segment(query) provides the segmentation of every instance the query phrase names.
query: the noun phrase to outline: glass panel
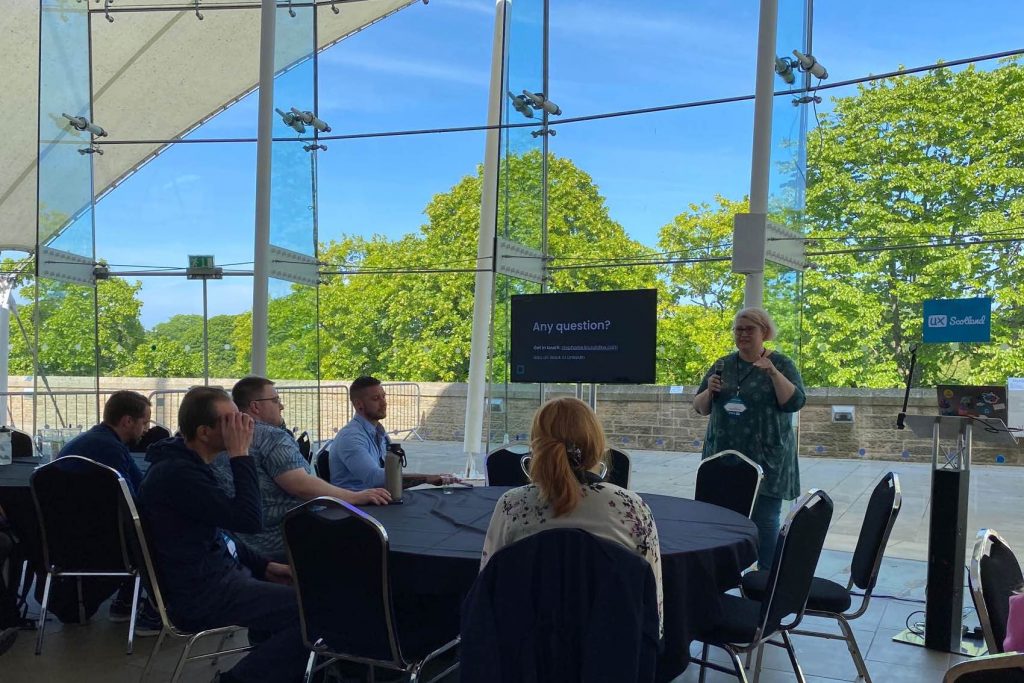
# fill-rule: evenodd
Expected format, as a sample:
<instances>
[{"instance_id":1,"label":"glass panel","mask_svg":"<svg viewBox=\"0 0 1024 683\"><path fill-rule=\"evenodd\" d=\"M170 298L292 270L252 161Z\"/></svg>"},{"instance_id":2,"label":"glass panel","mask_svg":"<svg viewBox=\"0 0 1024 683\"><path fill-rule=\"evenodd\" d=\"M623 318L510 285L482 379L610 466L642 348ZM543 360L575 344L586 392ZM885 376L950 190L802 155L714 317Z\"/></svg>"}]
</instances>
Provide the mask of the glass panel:
<instances>
[{"instance_id":1,"label":"glass panel","mask_svg":"<svg viewBox=\"0 0 1024 683\"><path fill-rule=\"evenodd\" d=\"M313 150L305 148L315 143L316 128L299 120L294 112L314 112L316 108L314 91L315 65L312 58L314 40L314 10L310 7L278 8L275 44L275 69L278 73L274 85L275 114L273 132L274 138L302 138L295 141L277 141L273 143L270 244L313 256L315 252L313 230Z\"/></svg>"},{"instance_id":2,"label":"glass panel","mask_svg":"<svg viewBox=\"0 0 1024 683\"><path fill-rule=\"evenodd\" d=\"M39 242L59 249L89 258L93 258L93 229L90 208L92 194L91 154L82 152L90 148L92 136L89 132L76 130L65 116L82 117L91 121L88 22L87 5L66 3L59 0L44 0L41 6L40 31L39 172Z\"/></svg>"},{"instance_id":3,"label":"glass panel","mask_svg":"<svg viewBox=\"0 0 1024 683\"><path fill-rule=\"evenodd\" d=\"M776 96L773 105L772 144L768 207L770 221L792 228L800 229L806 181L806 136L809 104L796 101L805 93L798 93ZM794 48L805 54L809 52L807 30L807 0L780 0L778 9L777 56L788 61L791 65L795 63ZM811 85L811 75L791 66L793 81L790 85L781 78L775 78L776 91L784 89L797 90Z\"/></svg>"}]
</instances>

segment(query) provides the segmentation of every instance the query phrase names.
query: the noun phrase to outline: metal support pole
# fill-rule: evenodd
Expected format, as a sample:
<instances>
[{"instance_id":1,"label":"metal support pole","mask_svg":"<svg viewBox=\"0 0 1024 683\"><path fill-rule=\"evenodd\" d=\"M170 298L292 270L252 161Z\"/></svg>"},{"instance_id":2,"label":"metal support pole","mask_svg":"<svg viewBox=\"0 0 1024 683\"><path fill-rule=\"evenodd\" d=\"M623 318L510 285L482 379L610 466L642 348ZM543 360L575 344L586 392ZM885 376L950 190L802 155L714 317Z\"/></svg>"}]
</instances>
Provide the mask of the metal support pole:
<instances>
[{"instance_id":1,"label":"metal support pole","mask_svg":"<svg viewBox=\"0 0 1024 683\"><path fill-rule=\"evenodd\" d=\"M466 476L476 475L475 454L481 452L486 375L487 367L488 332L491 318L494 283L494 257L497 209L498 173L501 116L504 94L503 80L504 62L504 42L507 4L506 0L496 0L488 115L488 125L492 127L487 132L481 194L481 206L471 345L464 442L464 450L467 455Z\"/></svg>"},{"instance_id":2,"label":"metal support pole","mask_svg":"<svg viewBox=\"0 0 1024 683\"><path fill-rule=\"evenodd\" d=\"M208 335L208 288L207 279L203 278L202 282L203 292L203 352L204 374L204 385L209 386L209 350L208 346L209 342Z\"/></svg>"},{"instance_id":3,"label":"metal support pole","mask_svg":"<svg viewBox=\"0 0 1024 683\"><path fill-rule=\"evenodd\" d=\"M755 92L752 157L751 174L750 203L749 213L754 214L766 214L769 188L772 133L773 99L777 34L778 0L761 0L760 7ZM763 302L764 262L762 257L760 271L745 274L744 307L761 307Z\"/></svg>"},{"instance_id":4,"label":"metal support pole","mask_svg":"<svg viewBox=\"0 0 1024 683\"><path fill-rule=\"evenodd\" d=\"M260 55L256 184L252 326L251 374L262 376L266 375L267 355L269 280L269 250L271 193L272 145L274 81L275 67L274 62L276 19L276 0L262 0L261 11Z\"/></svg>"},{"instance_id":5,"label":"metal support pole","mask_svg":"<svg viewBox=\"0 0 1024 683\"><path fill-rule=\"evenodd\" d=\"M11 294L8 288L9 283L0 281L0 424L12 425L13 420L8 420L9 363L9 352L10 306ZM14 286L12 281L9 286Z\"/></svg>"}]
</instances>

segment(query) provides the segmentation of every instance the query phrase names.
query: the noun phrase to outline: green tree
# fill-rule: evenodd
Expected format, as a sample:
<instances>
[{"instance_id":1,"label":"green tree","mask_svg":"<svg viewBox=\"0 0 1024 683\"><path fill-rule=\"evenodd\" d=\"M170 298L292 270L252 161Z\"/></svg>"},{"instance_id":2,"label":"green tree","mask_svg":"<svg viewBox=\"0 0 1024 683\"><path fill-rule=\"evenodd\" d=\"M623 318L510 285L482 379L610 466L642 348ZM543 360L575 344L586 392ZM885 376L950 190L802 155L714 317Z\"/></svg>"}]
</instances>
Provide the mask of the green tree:
<instances>
[{"instance_id":1,"label":"green tree","mask_svg":"<svg viewBox=\"0 0 1024 683\"><path fill-rule=\"evenodd\" d=\"M159 323L146 333L145 338L130 361L123 369L123 373L130 376L167 377L201 377L203 373L203 347L202 316L194 314L178 314L163 322ZM214 377L233 377L239 374L238 353L233 341L233 333L239 315L217 315L208 320L208 332L210 375Z\"/></svg>"},{"instance_id":2,"label":"green tree","mask_svg":"<svg viewBox=\"0 0 1024 683\"><path fill-rule=\"evenodd\" d=\"M28 374L33 372L32 346L37 312L39 321L38 359L41 371L53 376L88 376L96 373L96 338L94 320L99 319L98 338L100 352L99 373L105 375L112 374L128 362L145 335L139 319L142 303L137 296L142 284L117 278L99 281L96 288L44 279L39 280L38 312L34 282L28 281L19 290L19 315L28 336L28 343L17 324L11 335L10 372Z\"/></svg>"},{"instance_id":3,"label":"green tree","mask_svg":"<svg viewBox=\"0 0 1024 683\"><path fill-rule=\"evenodd\" d=\"M923 299L993 296L993 344L965 346L937 345L922 353L920 382L925 385L951 379L998 383L1024 366L1024 351L1019 336L1024 320L1020 239L1024 231L1024 70L1018 62L1008 62L991 71L939 69L922 76L904 76L860 86L856 95L834 100L833 112L819 117L818 128L810 134L807 203L814 269L805 275L804 370L808 383L827 386L895 386L902 382L909 346L920 339Z\"/></svg>"}]
</instances>

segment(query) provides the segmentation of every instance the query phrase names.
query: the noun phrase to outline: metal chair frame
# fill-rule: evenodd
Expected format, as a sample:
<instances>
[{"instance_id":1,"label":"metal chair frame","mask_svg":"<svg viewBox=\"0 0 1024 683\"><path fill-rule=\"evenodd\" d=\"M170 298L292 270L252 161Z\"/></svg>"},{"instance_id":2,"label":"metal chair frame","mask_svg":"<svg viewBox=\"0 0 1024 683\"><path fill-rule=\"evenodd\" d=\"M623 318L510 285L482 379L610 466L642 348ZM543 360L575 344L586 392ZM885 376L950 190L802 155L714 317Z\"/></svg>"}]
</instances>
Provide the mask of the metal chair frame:
<instances>
[{"instance_id":1,"label":"metal chair frame","mask_svg":"<svg viewBox=\"0 0 1024 683\"><path fill-rule=\"evenodd\" d=\"M388 634L388 644L392 657L388 661L332 651L321 639L311 643L308 632L300 581L297 576L294 583L298 599L301 628L304 642L311 650L305 674L305 683L311 683L315 673L330 666L339 660L368 665L370 683L374 682L374 666L410 674L409 683L417 683L426 664L459 644L459 637L434 650L418 661L410 661L403 656L395 622L390 583L389 554L389 539L386 529L375 518L339 499L325 496L313 499L290 510L285 520L304 513L311 507L340 507L375 530L381 542L381 570L382 591L385 604L385 618ZM457 661L426 683L435 683L459 667ZM286 547L289 563L295 569L291 548L286 539ZM316 664L321 657L326 657L326 661Z\"/></svg>"},{"instance_id":2,"label":"metal chair frame","mask_svg":"<svg viewBox=\"0 0 1024 683\"><path fill-rule=\"evenodd\" d=\"M120 508L118 515L118 535L125 571L114 571L66 570L55 565L51 560L51 554L43 506L38 497L34 481L38 473L43 472L70 458L107 471L116 479L129 514L133 519L139 517L129 488L123 477L114 469L85 457L74 455L68 455L36 468L30 479L30 489L38 516L46 577L37 628L38 633L36 642L35 655L41 655L52 579L64 577L76 577L79 599L80 621L85 622L85 616L82 612L82 579L89 577L125 577L134 579L134 588L129 623L127 654L133 654L134 634L141 583L140 567L136 567L129 551Z\"/></svg>"},{"instance_id":3,"label":"metal chair frame","mask_svg":"<svg viewBox=\"0 0 1024 683\"><path fill-rule=\"evenodd\" d=\"M996 672L1017 669L1024 669L1024 653L1002 653L972 658L958 663L947 670L943 678L943 683L956 683L965 675L986 671ZM1020 675L1024 679L1024 671Z\"/></svg>"},{"instance_id":4,"label":"metal chair frame","mask_svg":"<svg viewBox=\"0 0 1024 683\"><path fill-rule=\"evenodd\" d=\"M319 478L330 483L329 460L329 447L332 442L328 441L319 448L313 458L312 464L314 471ZM323 466L321 463L323 459Z\"/></svg>"},{"instance_id":5,"label":"metal chair frame","mask_svg":"<svg viewBox=\"0 0 1024 683\"><path fill-rule=\"evenodd\" d=\"M709 464L714 464L718 459L730 456L736 456L746 465L754 469L757 473L757 482L754 489L749 512L746 517L750 518L756 505L757 500L761 486L764 480L764 472L762 467L747 456L736 450L729 449L718 452L701 461L698 465L696 473L697 480L699 480L701 469Z\"/></svg>"},{"instance_id":6,"label":"metal chair frame","mask_svg":"<svg viewBox=\"0 0 1024 683\"><path fill-rule=\"evenodd\" d=\"M790 623L780 623L777 630L768 632L768 618L771 613L777 585L779 580L779 572L775 572L774 581L766 593L768 604L764 611L765 618L758 626L750 643L745 644L729 643L715 643L715 646L725 650L730 657L733 670L708 660L710 643L702 642L702 654L700 659L692 659L700 664L699 683L705 682L707 668L736 676L743 683L749 683L739 655L757 652L756 666L754 670L753 683L758 683L763 654L763 645L767 643L785 649L789 658L798 682L807 683L800 666L789 634L801 621L804 616L806 601ZM779 544L784 554L788 544L792 525L798 512L823 500L827 500L826 494L818 489L812 489L797 500L785 521L779 535ZM779 643L770 639L776 633L780 633L783 642Z\"/></svg>"},{"instance_id":7,"label":"metal chair frame","mask_svg":"<svg viewBox=\"0 0 1024 683\"><path fill-rule=\"evenodd\" d=\"M141 520L137 513L132 515L140 550L149 580L150 599L155 603L162 622L162 629L152 651L140 676L140 682L145 681L149 674L167 636L188 639L177 663L171 678L171 683L176 683L180 678L185 665L190 662L211 659L211 666L216 665L216 658L250 651L253 647L249 645L224 649L225 642L245 627L231 626L214 628L192 633L177 628L169 618L157 577L157 573L149 550ZM213 652L199 655L190 655L192 649L197 642L205 637L221 635L220 644Z\"/></svg>"},{"instance_id":8,"label":"metal chair frame","mask_svg":"<svg viewBox=\"0 0 1024 683\"><path fill-rule=\"evenodd\" d=\"M899 476L891 472L893 485L895 489L893 503L873 565L870 575L869 588L864 591L859 606L852 612L839 613L807 609L804 614L812 616L835 619L841 630L841 635L816 631L792 630L792 634L835 640L845 641L859 675L864 678L866 683L871 683L871 678L849 621L861 617L867 610L888 541L901 507L902 497ZM852 573L846 587L846 591L852 591L854 585Z\"/></svg>"},{"instance_id":9,"label":"metal chair frame","mask_svg":"<svg viewBox=\"0 0 1024 683\"><path fill-rule=\"evenodd\" d=\"M1002 642L997 642L993 631L991 618L983 590L981 572L981 560L991 555L993 545L997 543L1002 545L1009 553L1013 554L1012 550L1000 534L993 529L985 528L979 530L971 559L969 570L969 585L976 612L982 629L989 654L1003 653L1003 646Z\"/></svg>"}]
</instances>

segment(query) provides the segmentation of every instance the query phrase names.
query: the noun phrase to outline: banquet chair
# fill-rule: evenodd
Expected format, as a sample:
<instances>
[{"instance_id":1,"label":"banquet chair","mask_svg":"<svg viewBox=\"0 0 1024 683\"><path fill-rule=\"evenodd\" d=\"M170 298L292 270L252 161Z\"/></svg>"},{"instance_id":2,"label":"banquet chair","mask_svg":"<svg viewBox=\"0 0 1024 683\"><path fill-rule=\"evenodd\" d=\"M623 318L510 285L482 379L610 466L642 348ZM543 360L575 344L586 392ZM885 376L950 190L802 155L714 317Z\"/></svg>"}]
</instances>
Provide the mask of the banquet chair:
<instances>
[{"instance_id":1,"label":"banquet chair","mask_svg":"<svg viewBox=\"0 0 1024 683\"><path fill-rule=\"evenodd\" d=\"M310 683L315 673L341 660L368 666L371 682L374 667L403 672L411 683L418 683L426 665L458 645L458 633L414 633L399 621L392 595L388 537L383 525L366 513L335 498L319 496L287 512L283 525L285 542L299 604L301 628L304 641L310 652L305 681ZM459 666L455 661L429 681L442 679Z\"/></svg>"},{"instance_id":2,"label":"banquet chair","mask_svg":"<svg viewBox=\"0 0 1024 683\"><path fill-rule=\"evenodd\" d=\"M170 431L165 427L159 424L153 424L142 436L132 449L135 452L145 453L150 446L157 442L170 437Z\"/></svg>"},{"instance_id":3,"label":"banquet chair","mask_svg":"<svg viewBox=\"0 0 1024 683\"><path fill-rule=\"evenodd\" d=\"M845 587L831 580L815 577L812 581L806 607L806 615L835 619L841 631L840 635L827 632L792 630L793 634L845 641L859 675L869 683L871 678L849 622L863 615L866 611L875 586L888 539L901 508L902 497L898 475L890 471L875 486L869 500L852 560L849 579ZM743 595L758 600L762 599L767 589L769 571L759 570L744 574L741 584ZM854 586L862 591L861 600L856 610L850 611Z\"/></svg>"},{"instance_id":4,"label":"banquet chair","mask_svg":"<svg viewBox=\"0 0 1024 683\"><path fill-rule=\"evenodd\" d=\"M216 665L217 658L248 652L253 648L250 644L225 649L226 642L245 629L240 626L227 626L192 632L178 628L170 619L160 585L158 568L156 567L149 550L143 523L133 506L132 520L134 527L135 549L143 564L151 603L155 605L161 620L162 628L141 675L140 682L145 681L149 675L167 637L187 639L185 646L178 658L170 683L177 683L182 676L184 668L188 663L205 660L211 660L211 665ZM209 652L196 655L191 653L198 641L212 637L220 637L218 646Z\"/></svg>"},{"instance_id":5,"label":"banquet chair","mask_svg":"<svg viewBox=\"0 0 1024 683\"><path fill-rule=\"evenodd\" d=\"M329 463L329 447L331 442L329 441L320 448L313 463L315 472L319 478L330 483L331 479Z\"/></svg>"},{"instance_id":6,"label":"banquet chair","mask_svg":"<svg viewBox=\"0 0 1024 683\"><path fill-rule=\"evenodd\" d=\"M0 431L9 431L11 435L12 457L32 457L34 453L33 446L33 442L31 436L27 433L12 427L2 426Z\"/></svg>"},{"instance_id":7,"label":"banquet chair","mask_svg":"<svg viewBox=\"0 0 1024 683\"><path fill-rule=\"evenodd\" d=\"M753 681L757 683L760 672L764 644L779 646L786 650L796 677L800 683L805 681L789 634L802 620L814 573L833 513L833 502L825 492L814 489L797 500L780 530L773 564L766 583L767 589L761 600L727 594L722 595L722 617L700 636L703 643L702 656L696 660L700 665L699 682L704 683L707 668L733 674L743 683L747 680L739 654L757 651ZM710 661L708 655L710 645L724 649L730 657L732 669ZM770 639L777 633L783 638L781 643Z\"/></svg>"},{"instance_id":8,"label":"banquet chair","mask_svg":"<svg viewBox=\"0 0 1024 683\"><path fill-rule=\"evenodd\" d=\"M659 623L656 580L649 564L642 556L619 543L600 538L581 530L568 528L548 530L528 536L499 550L489 559L463 603L459 679L467 681L613 681L625 683L654 680L659 642Z\"/></svg>"},{"instance_id":9,"label":"banquet chair","mask_svg":"<svg viewBox=\"0 0 1024 683\"><path fill-rule=\"evenodd\" d=\"M142 573L132 550L132 519L138 516L128 485L116 470L84 457L69 455L39 467L30 475L30 488L38 518L46 576L37 627L36 655L41 654L53 580L67 577L76 579L79 598L79 622L84 623L87 619L82 599L82 580L121 577L134 578L133 600L129 623L127 653L132 654Z\"/></svg>"},{"instance_id":10,"label":"banquet chair","mask_svg":"<svg viewBox=\"0 0 1024 683\"><path fill-rule=\"evenodd\" d=\"M304 431L296 437L296 442L303 457L307 463L312 463L312 444L309 435L307 431Z\"/></svg>"},{"instance_id":11,"label":"banquet chair","mask_svg":"<svg viewBox=\"0 0 1024 683\"><path fill-rule=\"evenodd\" d=\"M976 657L961 662L951 667L944 675L943 683L1024 683L1024 653L999 653Z\"/></svg>"},{"instance_id":12,"label":"banquet chair","mask_svg":"<svg viewBox=\"0 0 1024 683\"><path fill-rule=\"evenodd\" d=\"M1009 614L1009 596L1024 583L1020 564L1003 538L993 529L981 529L978 533L970 564L968 576L970 591L989 652L993 654L1004 652L1003 643L1006 636L1006 626Z\"/></svg>"},{"instance_id":13,"label":"banquet chair","mask_svg":"<svg viewBox=\"0 0 1024 683\"><path fill-rule=\"evenodd\" d=\"M751 459L736 450L724 450L701 461L697 468L695 492L695 500L712 504L732 510L748 517L752 514L764 476L763 469Z\"/></svg>"},{"instance_id":14,"label":"banquet chair","mask_svg":"<svg viewBox=\"0 0 1024 683\"><path fill-rule=\"evenodd\" d=\"M526 446L501 446L488 453L484 462L486 481L487 486L523 486L530 483L529 477L523 466L522 458L530 453Z\"/></svg>"},{"instance_id":15,"label":"banquet chair","mask_svg":"<svg viewBox=\"0 0 1024 683\"><path fill-rule=\"evenodd\" d=\"M608 470L603 478L608 482L616 485L622 488L628 488L631 471L631 458L627 451L614 448L609 448L606 454L606 459L608 466Z\"/></svg>"}]
</instances>

